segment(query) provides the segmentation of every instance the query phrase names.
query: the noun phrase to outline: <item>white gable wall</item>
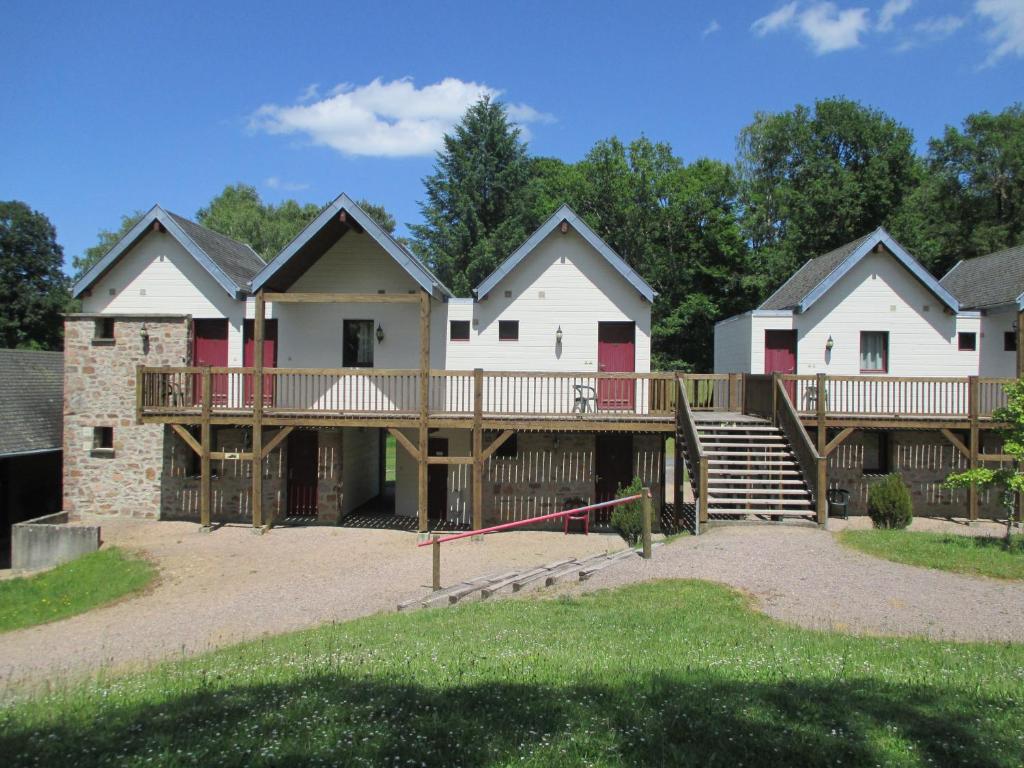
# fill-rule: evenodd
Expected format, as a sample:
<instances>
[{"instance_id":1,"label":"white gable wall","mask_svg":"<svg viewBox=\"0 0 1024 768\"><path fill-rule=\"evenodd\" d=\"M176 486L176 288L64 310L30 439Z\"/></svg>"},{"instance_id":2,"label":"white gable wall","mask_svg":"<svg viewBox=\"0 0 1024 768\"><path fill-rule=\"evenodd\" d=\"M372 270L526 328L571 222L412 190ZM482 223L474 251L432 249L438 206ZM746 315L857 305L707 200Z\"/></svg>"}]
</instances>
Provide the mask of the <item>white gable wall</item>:
<instances>
[{"instance_id":1,"label":"white gable wall","mask_svg":"<svg viewBox=\"0 0 1024 768\"><path fill-rule=\"evenodd\" d=\"M1002 310L988 311L981 319L982 336L980 343L980 377L1011 378L1016 377L1016 351L1006 351L1004 347L1004 334L1015 331L1014 325L1017 320L1017 307L1008 307Z\"/></svg>"},{"instance_id":2,"label":"white gable wall","mask_svg":"<svg viewBox=\"0 0 1024 768\"><path fill-rule=\"evenodd\" d=\"M116 315L170 314L190 315L194 318L225 318L229 319L228 366L242 366L242 322L244 302L232 298L186 250L169 233L149 232L121 257L113 267L93 285L88 296L82 298L83 312Z\"/></svg>"}]
</instances>

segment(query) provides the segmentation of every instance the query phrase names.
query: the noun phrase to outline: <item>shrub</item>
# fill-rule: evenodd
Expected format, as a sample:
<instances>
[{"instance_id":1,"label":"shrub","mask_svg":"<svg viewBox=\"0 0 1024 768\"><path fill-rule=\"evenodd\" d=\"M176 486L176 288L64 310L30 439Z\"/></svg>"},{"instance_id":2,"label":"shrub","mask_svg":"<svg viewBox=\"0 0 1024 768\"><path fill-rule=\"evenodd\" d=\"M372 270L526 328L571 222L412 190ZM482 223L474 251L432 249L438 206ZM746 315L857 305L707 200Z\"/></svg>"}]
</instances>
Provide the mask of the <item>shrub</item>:
<instances>
[{"instance_id":1,"label":"shrub","mask_svg":"<svg viewBox=\"0 0 1024 768\"><path fill-rule=\"evenodd\" d=\"M631 545L636 544L642 535L642 501L638 499L631 502L625 503L612 508L610 520L612 528L617 532ZM617 498L640 494L644 486L640 478L634 478L630 484L624 487L619 486L616 494Z\"/></svg>"},{"instance_id":2,"label":"shrub","mask_svg":"<svg viewBox=\"0 0 1024 768\"><path fill-rule=\"evenodd\" d=\"M886 476L869 487L868 496L868 513L875 528L886 529L904 529L909 526L912 520L912 505L909 491L899 474L894 473Z\"/></svg>"}]
</instances>

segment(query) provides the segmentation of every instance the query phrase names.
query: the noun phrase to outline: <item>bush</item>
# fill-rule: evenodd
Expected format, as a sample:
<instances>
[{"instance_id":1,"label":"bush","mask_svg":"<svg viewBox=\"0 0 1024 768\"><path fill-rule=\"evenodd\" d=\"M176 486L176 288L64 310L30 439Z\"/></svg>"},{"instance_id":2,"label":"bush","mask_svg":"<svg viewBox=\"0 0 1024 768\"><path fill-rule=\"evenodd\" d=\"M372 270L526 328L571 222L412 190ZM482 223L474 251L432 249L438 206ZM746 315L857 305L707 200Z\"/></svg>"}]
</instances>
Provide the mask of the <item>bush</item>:
<instances>
[{"instance_id":1,"label":"bush","mask_svg":"<svg viewBox=\"0 0 1024 768\"><path fill-rule=\"evenodd\" d=\"M613 507L610 519L611 526L617 532L631 545L636 544L642 535L642 501L638 499L633 501ZM630 484L624 487L619 486L616 495L617 499L642 493L643 485L640 478L634 478Z\"/></svg>"},{"instance_id":2,"label":"bush","mask_svg":"<svg viewBox=\"0 0 1024 768\"><path fill-rule=\"evenodd\" d=\"M912 506L910 494L900 475L894 473L886 476L869 487L868 496L868 513L875 528L884 529L906 529L912 521Z\"/></svg>"}]
</instances>

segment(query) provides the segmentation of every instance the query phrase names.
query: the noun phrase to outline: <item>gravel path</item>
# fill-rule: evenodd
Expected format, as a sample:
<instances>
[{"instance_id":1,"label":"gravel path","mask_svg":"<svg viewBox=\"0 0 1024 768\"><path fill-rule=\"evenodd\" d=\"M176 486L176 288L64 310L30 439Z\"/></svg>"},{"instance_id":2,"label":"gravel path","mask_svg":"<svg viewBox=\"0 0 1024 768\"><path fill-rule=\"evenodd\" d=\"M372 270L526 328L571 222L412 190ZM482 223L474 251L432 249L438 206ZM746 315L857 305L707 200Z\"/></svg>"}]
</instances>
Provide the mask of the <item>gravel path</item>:
<instances>
[{"instance_id":1,"label":"gravel path","mask_svg":"<svg viewBox=\"0 0 1024 768\"><path fill-rule=\"evenodd\" d=\"M0 634L0 692L47 679L67 679L92 672L198 652L231 643L395 609L400 601L419 595L429 588L432 568L430 547L416 548L417 535L403 531L325 527L277 528L262 537L245 526L228 526L205 535L194 523L106 519L101 520L103 542L139 552L156 562L160 570L159 583L144 594L58 622ZM511 532L487 537L484 541L464 540L443 546L442 579L445 584L479 575L620 549L623 541L615 535L565 536L559 533Z\"/></svg>"},{"instance_id":2,"label":"gravel path","mask_svg":"<svg viewBox=\"0 0 1024 768\"><path fill-rule=\"evenodd\" d=\"M767 524L715 526L699 537L682 539L656 550L652 561L633 560L595 575L590 581L562 588L567 593L587 592L646 580L672 578L697 578L720 582L750 593L767 615L806 627L875 635L923 636L942 640L1024 642L1024 582L1001 581L909 566L876 558L841 546L834 535L809 524ZM1003 526L986 522L970 527L944 521L915 519L912 530L952 531L972 535L1002 535ZM832 522L834 529L871 527L868 519Z\"/></svg>"}]
</instances>

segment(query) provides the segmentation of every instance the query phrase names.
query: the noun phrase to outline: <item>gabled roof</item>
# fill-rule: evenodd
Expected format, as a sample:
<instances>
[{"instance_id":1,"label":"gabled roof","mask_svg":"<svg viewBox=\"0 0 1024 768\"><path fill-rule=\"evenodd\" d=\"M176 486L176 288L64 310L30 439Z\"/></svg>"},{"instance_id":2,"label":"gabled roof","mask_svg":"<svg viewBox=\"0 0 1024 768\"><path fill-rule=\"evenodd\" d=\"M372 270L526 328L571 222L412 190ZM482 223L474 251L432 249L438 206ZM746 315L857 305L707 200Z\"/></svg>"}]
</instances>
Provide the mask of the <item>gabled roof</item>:
<instances>
[{"instance_id":1,"label":"gabled roof","mask_svg":"<svg viewBox=\"0 0 1024 768\"><path fill-rule=\"evenodd\" d=\"M47 351L0 349L0 415L0 456L7 456L58 450L62 448L63 403L63 353Z\"/></svg>"},{"instance_id":2,"label":"gabled roof","mask_svg":"<svg viewBox=\"0 0 1024 768\"><path fill-rule=\"evenodd\" d=\"M155 205L140 220L102 259L83 275L73 288L73 295L77 297L90 288L118 262L152 227L156 221L183 246L225 291L238 300L246 295L249 281L266 266L264 261L247 245L215 232Z\"/></svg>"},{"instance_id":3,"label":"gabled roof","mask_svg":"<svg viewBox=\"0 0 1024 768\"><path fill-rule=\"evenodd\" d=\"M921 284L955 313L961 308L956 298L947 290L911 255L881 227L873 232L808 261L759 306L760 310L791 310L800 314L808 309L837 282L851 270L879 244L883 245Z\"/></svg>"},{"instance_id":4,"label":"gabled roof","mask_svg":"<svg viewBox=\"0 0 1024 768\"><path fill-rule=\"evenodd\" d=\"M342 193L329 205L280 252L252 281L253 293L263 288L276 277L281 278L289 266L301 255L307 246L315 247L318 237L332 222L336 223L342 211L371 237L427 292L439 299L452 296L451 291L417 258L382 228L350 197ZM348 229L343 228L326 243L326 248Z\"/></svg>"},{"instance_id":5,"label":"gabled roof","mask_svg":"<svg viewBox=\"0 0 1024 768\"><path fill-rule=\"evenodd\" d=\"M940 284L957 298L963 307L973 309L989 308L1004 305L1016 304L1019 309L1024 310L1024 244L971 259L960 261L940 280Z\"/></svg>"},{"instance_id":6,"label":"gabled roof","mask_svg":"<svg viewBox=\"0 0 1024 768\"><path fill-rule=\"evenodd\" d=\"M658 293L635 271L567 205L563 205L492 273L477 286L474 291L478 298L482 299L493 290L495 286L532 252L541 242L565 221L649 302L653 302Z\"/></svg>"}]
</instances>

